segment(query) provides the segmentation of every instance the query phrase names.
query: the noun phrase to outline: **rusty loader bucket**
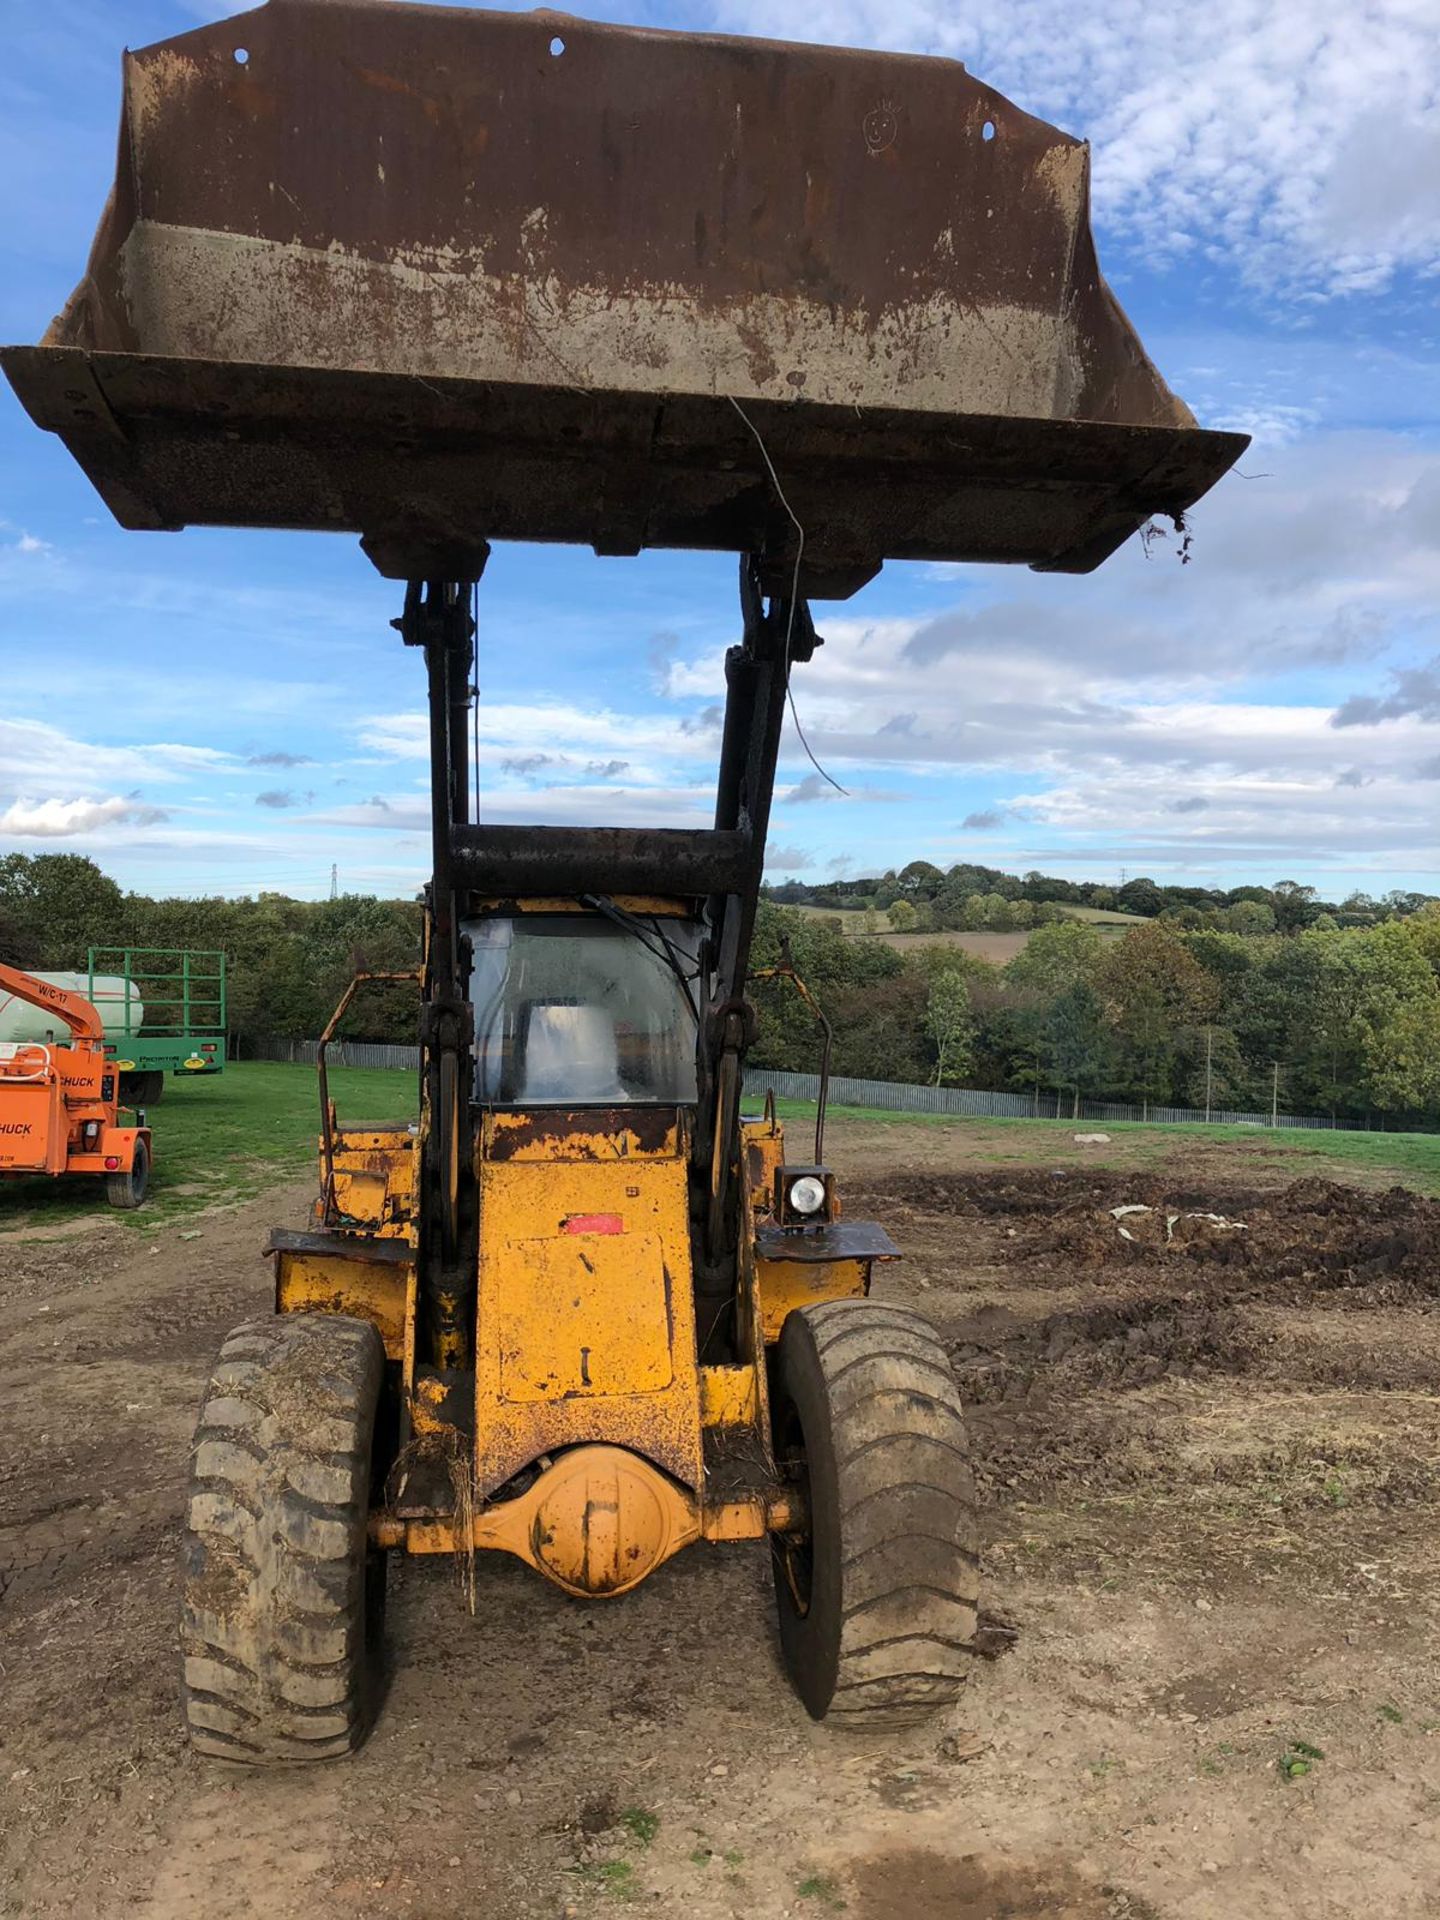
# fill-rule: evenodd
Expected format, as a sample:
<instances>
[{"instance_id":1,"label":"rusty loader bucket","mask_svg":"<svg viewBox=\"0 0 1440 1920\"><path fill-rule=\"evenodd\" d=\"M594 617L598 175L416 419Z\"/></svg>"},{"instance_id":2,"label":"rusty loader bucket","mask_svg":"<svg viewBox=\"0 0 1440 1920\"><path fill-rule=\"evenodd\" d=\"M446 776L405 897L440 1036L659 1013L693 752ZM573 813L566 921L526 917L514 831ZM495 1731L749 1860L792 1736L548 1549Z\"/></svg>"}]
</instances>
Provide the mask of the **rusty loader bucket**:
<instances>
[{"instance_id":1,"label":"rusty loader bucket","mask_svg":"<svg viewBox=\"0 0 1440 1920\"><path fill-rule=\"evenodd\" d=\"M1153 367L1099 272L1088 220L1089 148L1019 109L952 61L607 26L551 13L505 14L367 0L270 0L268 5L126 55L118 170L85 276L40 346L4 349L5 370L35 421L60 434L124 526L161 529L193 523L357 531L386 574L452 573L482 539L582 541L607 554L659 547L788 552L794 535L759 448L805 532L805 587L817 596L849 594L887 558L1010 561L1075 572L1091 569L1152 514L1180 514L1230 466L1244 439L1201 430Z\"/></svg>"}]
</instances>

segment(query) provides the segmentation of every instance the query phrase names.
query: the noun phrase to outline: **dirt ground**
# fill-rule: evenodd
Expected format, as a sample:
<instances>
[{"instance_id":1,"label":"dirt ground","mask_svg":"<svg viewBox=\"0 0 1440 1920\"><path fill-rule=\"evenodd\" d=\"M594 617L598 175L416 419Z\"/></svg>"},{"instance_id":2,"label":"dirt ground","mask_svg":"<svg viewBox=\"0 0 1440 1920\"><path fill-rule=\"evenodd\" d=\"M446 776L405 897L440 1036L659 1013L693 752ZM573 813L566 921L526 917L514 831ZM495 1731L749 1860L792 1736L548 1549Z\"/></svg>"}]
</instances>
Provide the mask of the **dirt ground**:
<instances>
[{"instance_id":1,"label":"dirt ground","mask_svg":"<svg viewBox=\"0 0 1440 1920\"><path fill-rule=\"evenodd\" d=\"M303 1217L305 1185L146 1236L103 1223L79 1236L5 1240L0 1255L0 1914L175 1917L598 1916L627 1906L676 1920L847 1914L865 1920L1243 1920L1254 1915L1431 1917L1440 1911L1440 1550L1440 1201L1289 1180L1280 1165L1191 1145L1158 1170L1098 1171L1063 1137L1053 1165L981 1173L968 1166L966 1128L836 1127L831 1145L852 1217L875 1211L908 1253L882 1290L926 1309L946 1334L968 1395L989 1540L983 1650L958 1710L919 1734L856 1742L809 1724L780 1677L764 1549L692 1549L619 1603L575 1604L517 1565L482 1559L473 1619L447 1567L398 1567L391 1576L389 1699L362 1755L322 1771L254 1777L190 1759L179 1734L174 1626L177 1541L189 1429L209 1358L232 1322L268 1307L263 1229Z\"/></svg>"}]
</instances>

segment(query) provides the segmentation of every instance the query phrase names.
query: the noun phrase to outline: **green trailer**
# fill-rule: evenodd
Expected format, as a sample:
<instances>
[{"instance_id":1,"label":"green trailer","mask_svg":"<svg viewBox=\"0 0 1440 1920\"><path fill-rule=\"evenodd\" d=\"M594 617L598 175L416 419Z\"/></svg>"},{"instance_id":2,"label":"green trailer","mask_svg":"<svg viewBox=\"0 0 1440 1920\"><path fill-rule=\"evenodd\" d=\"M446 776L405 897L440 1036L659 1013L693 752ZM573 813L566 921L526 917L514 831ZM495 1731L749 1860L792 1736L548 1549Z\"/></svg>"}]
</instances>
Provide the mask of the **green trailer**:
<instances>
[{"instance_id":1,"label":"green trailer","mask_svg":"<svg viewBox=\"0 0 1440 1920\"><path fill-rule=\"evenodd\" d=\"M86 971L90 998L101 1006L105 1019L107 1054L114 1057L120 1076L120 1099L128 1105L152 1105L161 1098L167 1073L186 1076L219 1073L225 1065L227 1024L226 957L222 951L160 948L98 947L89 949Z\"/></svg>"}]
</instances>

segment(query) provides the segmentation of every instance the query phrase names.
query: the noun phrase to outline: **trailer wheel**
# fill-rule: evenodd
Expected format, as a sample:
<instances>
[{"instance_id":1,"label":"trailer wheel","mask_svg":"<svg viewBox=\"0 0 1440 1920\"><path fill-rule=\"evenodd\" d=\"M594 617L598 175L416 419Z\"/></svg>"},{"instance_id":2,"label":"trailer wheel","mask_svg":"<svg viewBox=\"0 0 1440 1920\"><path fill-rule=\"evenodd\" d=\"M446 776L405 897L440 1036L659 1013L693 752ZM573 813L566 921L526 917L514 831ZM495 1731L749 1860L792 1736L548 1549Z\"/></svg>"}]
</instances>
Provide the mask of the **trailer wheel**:
<instances>
[{"instance_id":1,"label":"trailer wheel","mask_svg":"<svg viewBox=\"0 0 1440 1920\"><path fill-rule=\"evenodd\" d=\"M119 1082L120 1104L132 1107L149 1107L161 1102L165 1089L165 1075L162 1069L120 1073Z\"/></svg>"},{"instance_id":2,"label":"trailer wheel","mask_svg":"<svg viewBox=\"0 0 1440 1920\"><path fill-rule=\"evenodd\" d=\"M972 1479L959 1396L944 1348L927 1320L903 1307L852 1299L796 1310L785 1321L776 1357L773 1395L777 1460L804 1500L805 1524L793 1534L772 1535L782 1654L792 1681L811 1717L866 1731L910 1726L956 1698L967 1674L978 1607L978 1536Z\"/></svg>"},{"instance_id":3,"label":"trailer wheel","mask_svg":"<svg viewBox=\"0 0 1440 1920\"><path fill-rule=\"evenodd\" d=\"M319 1761L350 1753L365 1740L377 1702L385 1556L369 1548L367 1530L374 1434L384 1366L382 1342L370 1323L328 1314L303 1314L246 1323L229 1335L216 1361L196 1432L184 1549L181 1630L184 1710L192 1746L201 1755L256 1765Z\"/></svg>"},{"instance_id":4,"label":"trailer wheel","mask_svg":"<svg viewBox=\"0 0 1440 1920\"><path fill-rule=\"evenodd\" d=\"M114 1172L106 1175L106 1199L111 1207L133 1211L142 1205L148 1188L149 1166L149 1154L144 1139L136 1139L131 1168L127 1171Z\"/></svg>"}]
</instances>

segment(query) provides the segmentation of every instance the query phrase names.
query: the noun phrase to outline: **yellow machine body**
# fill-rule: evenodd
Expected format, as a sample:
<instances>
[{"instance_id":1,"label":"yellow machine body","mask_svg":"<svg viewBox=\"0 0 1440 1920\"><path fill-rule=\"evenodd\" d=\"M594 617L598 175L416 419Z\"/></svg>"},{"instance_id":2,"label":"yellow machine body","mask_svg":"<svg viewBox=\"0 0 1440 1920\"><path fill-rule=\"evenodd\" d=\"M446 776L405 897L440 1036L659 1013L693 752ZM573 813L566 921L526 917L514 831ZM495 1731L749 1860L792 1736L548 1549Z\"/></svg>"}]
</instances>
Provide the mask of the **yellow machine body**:
<instances>
[{"instance_id":1,"label":"yellow machine body","mask_svg":"<svg viewBox=\"0 0 1440 1920\"><path fill-rule=\"evenodd\" d=\"M405 598L393 626L426 673L431 848L415 1126L341 1128L328 1099L321 1039L321 1198L313 1231L273 1236L280 1323L234 1333L205 1405L220 1423L239 1417L227 1382L308 1368L319 1400L344 1366L357 1411L340 1449L291 1394L270 1446L330 1452L371 1478L366 1526L348 1493L320 1520L280 1501L254 1436L192 1475L186 1714L199 1752L285 1762L354 1750L374 1687L365 1628L370 1547L511 1551L573 1593L618 1593L689 1540L772 1531L782 1654L807 1711L880 1723L954 1699L977 1604L978 1539L959 1397L942 1342L918 1314L863 1305L874 1263L897 1255L880 1227L842 1220L821 1149L831 1033L825 1023L813 1165L789 1165L778 1124L741 1118L757 1012L747 996L791 676L821 645L809 601L849 598L888 560L990 561L1085 574L1155 517L1182 518L1244 450L1244 436L1203 431L1155 370L1101 275L1089 226L1089 151L946 60L641 29L395 0L273 1L127 55L116 179L82 280L42 344L0 347L2 367L35 422L61 436L123 526L349 529ZM480 585L494 540L583 542L612 557L657 547L737 556L740 627L726 654L712 823L554 825L472 818ZM279 1647L321 1646L303 1671L329 1719L302 1729ZM252 1569L219 1608L205 1567L241 1564ZM860 1396L843 1337L889 1384ZM211 1479L250 1475L221 1515ZM55 1095L34 1096L35 1124L58 1125ZM887 1512L886 1550L855 1548ZM336 1546L327 1587L304 1571ZM546 650L518 627L497 644Z\"/></svg>"},{"instance_id":2,"label":"yellow machine body","mask_svg":"<svg viewBox=\"0 0 1440 1920\"><path fill-rule=\"evenodd\" d=\"M351 1127L337 1140L334 1161L334 1205L340 1217L381 1238L405 1239L412 1232L416 1188L415 1165L417 1136L410 1128Z\"/></svg>"},{"instance_id":3,"label":"yellow machine body","mask_svg":"<svg viewBox=\"0 0 1440 1920\"><path fill-rule=\"evenodd\" d=\"M475 1173L480 1202L472 1369L454 1372L417 1363L419 1221L415 1212L417 1129L408 1125L341 1127L331 1109L329 1199L317 1203L316 1232L274 1234L277 1312L333 1312L371 1321L400 1384L399 1457L369 1526L375 1545L420 1555L484 1549L510 1552L575 1596L618 1596L692 1541L758 1538L795 1520L795 1492L781 1483L772 1455L765 1355L794 1306L866 1294L873 1258L895 1257L888 1245L867 1256L798 1261L766 1257L776 1175L784 1163L784 1129L772 1113L742 1122L742 1230L734 1362L702 1366L691 1251L688 1112L677 1106L489 1110L477 1131Z\"/></svg>"},{"instance_id":4,"label":"yellow machine body","mask_svg":"<svg viewBox=\"0 0 1440 1920\"><path fill-rule=\"evenodd\" d=\"M632 1448L687 1487L698 1488L703 1474L695 1313L690 1271L686 1127L676 1108L489 1113L479 1139L480 1230L475 1390L476 1493L485 1497L538 1455L594 1440Z\"/></svg>"}]
</instances>

